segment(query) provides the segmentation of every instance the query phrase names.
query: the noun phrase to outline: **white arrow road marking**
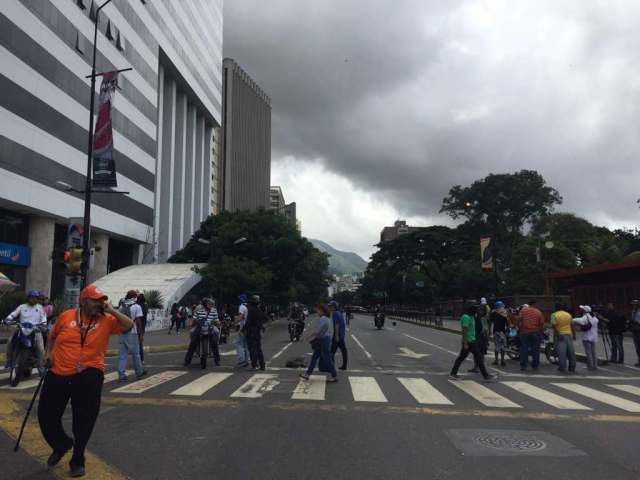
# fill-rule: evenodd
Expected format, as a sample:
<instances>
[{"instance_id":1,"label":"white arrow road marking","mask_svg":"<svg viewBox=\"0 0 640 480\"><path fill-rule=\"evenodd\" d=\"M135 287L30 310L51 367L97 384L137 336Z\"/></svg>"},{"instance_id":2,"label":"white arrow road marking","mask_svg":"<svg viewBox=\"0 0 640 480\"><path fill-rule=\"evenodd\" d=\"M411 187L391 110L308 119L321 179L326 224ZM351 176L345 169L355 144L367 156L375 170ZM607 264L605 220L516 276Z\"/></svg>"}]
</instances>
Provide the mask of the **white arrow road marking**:
<instances>
[{"instance_id":1,"label":"white arrow road marking","mask_svg":"<svg viewBox=\"0 0 640 480\"><path fill-rule=\"evenodd\" d=\"M399 347L402 353L399 353L393 354L397 356L402 356L410 358L419 359L431 355L429 354L423 354L417 353L410 349L405 347Z\"/></svg>"}]
</instances>

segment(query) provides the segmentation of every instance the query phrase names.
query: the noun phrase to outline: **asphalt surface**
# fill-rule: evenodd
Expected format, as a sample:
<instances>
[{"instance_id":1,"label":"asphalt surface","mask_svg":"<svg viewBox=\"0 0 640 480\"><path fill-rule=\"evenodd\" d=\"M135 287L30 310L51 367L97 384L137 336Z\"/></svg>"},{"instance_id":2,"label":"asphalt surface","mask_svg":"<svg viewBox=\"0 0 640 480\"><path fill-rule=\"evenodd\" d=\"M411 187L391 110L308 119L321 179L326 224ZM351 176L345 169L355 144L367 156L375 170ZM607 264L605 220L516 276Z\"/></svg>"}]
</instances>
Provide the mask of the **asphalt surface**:
<instances>
[{"instance_id":1,"label":"asphalt surface","mask_svg":"<svg viewBox=\"0 0 640 480\"><path fill-rule=\"evenodd\" d=\"M286 368L286 361L299 357L308 360L309 345L303 341L290 344L283 319L271 325L264 338L264 354L269 361L266 373L237 370L234 355L222 355L222 367L182 367L183 353L147 354L146 365L150 373L144 384L110 382L105 384L102 411L88 449L103 461L96 470L109 466L119 473L101 477L89 470L86 478L181 479L191 478L296 479L334 478L339 479L497 479L535 479L557 477L565 479L640 479L640 460L636 452L640 434L640 368L612 365L590 373L579 363L577 375L562 375L543 358L538 373L521 373L516 362L491 370L501 375L496 383L485 383L479 375L466 373L472 361L462 364L463 381L451 381L446 377L460 348L460 336L398 321L395 327L389 319L383 330L375 330L371 317L356 316L348 333L349 368L335 385L314 381L312 389L298 387L300 370ZM13 402L23 409L34 389L15 390L0 387L0 459L4 478L50 479L67 477L64 467L48 473L35 453L12 453L11 426L2 414L2 402ZM115 357L107 360L107 373L115 370ZM37 430L34 416L29 426ZM610 385L624 385L625 392Z\"/></svg>"}]
</instances>

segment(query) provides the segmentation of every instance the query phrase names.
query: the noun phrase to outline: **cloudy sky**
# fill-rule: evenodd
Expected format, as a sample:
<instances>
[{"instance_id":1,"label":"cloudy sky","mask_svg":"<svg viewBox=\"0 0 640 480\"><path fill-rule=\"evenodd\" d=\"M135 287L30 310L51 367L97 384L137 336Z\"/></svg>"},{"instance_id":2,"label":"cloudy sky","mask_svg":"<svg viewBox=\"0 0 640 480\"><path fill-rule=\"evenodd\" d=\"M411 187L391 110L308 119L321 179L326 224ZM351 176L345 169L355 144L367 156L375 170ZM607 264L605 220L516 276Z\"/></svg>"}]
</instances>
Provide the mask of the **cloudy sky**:
<instances>
[{"instance_id":1,"label":"cloudy sky","mask_svg":"<svg viewBox=\"0 0 640 480\"><path fill-rule=\"evenodd\" d=\"M640 195L640 32L637 27L639 0L225 0L224 55L235 59L272 97L272 184L282 185L287 203L296 200L304 236L323 239L339 249L354 251L368 259L383 227L401 217L418 226L450 222L437 212L451 185L465 185L490 173L512 172L524 168L538 170L565 198L558 210L575 212L595 223L608 226L639 226L640 213L635 202Z\"/></svg>"}]
</instances>

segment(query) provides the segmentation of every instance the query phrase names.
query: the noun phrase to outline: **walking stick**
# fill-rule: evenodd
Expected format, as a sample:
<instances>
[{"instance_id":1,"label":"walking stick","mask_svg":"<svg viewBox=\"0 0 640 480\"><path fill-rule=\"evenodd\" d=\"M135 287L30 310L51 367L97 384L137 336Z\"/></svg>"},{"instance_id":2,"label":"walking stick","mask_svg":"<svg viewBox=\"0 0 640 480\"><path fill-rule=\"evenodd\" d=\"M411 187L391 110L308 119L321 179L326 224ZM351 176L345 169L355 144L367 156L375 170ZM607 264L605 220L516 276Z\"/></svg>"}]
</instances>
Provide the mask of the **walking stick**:
<instances>
[{"instance_id":1,"label":"walking stick","mask_svg":"<svg viewBox=\"0 0 640 480\"><path fill-rule=\"evenodd\" d=\"M48 371L47 369L40 379L36 389L29 405L21 427L20 432L13 450L14 452L18 451L22 436L28 419L36 399L38 396L42 386L44 380Z\"/></svg>"}]
</instances>

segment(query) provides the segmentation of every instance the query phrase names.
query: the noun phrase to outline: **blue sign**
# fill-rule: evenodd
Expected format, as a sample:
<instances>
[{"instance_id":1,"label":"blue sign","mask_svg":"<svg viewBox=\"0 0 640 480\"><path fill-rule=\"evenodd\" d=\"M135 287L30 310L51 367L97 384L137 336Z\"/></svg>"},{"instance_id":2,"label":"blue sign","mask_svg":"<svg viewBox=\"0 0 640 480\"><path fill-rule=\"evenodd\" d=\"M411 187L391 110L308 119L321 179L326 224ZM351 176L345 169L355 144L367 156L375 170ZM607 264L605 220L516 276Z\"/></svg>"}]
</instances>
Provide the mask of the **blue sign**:
<instances>
[{"instance_id":1,"label":"blue sign","mask_svg":"<svg viewBox=\"0 0 640 480\"><path fill-rule=\"evenodd\" d=\"M30 265L31 255L31 251L30 247L6 243L0 243L0 264L28 267Z\"/></svg>"}]
</instances>

